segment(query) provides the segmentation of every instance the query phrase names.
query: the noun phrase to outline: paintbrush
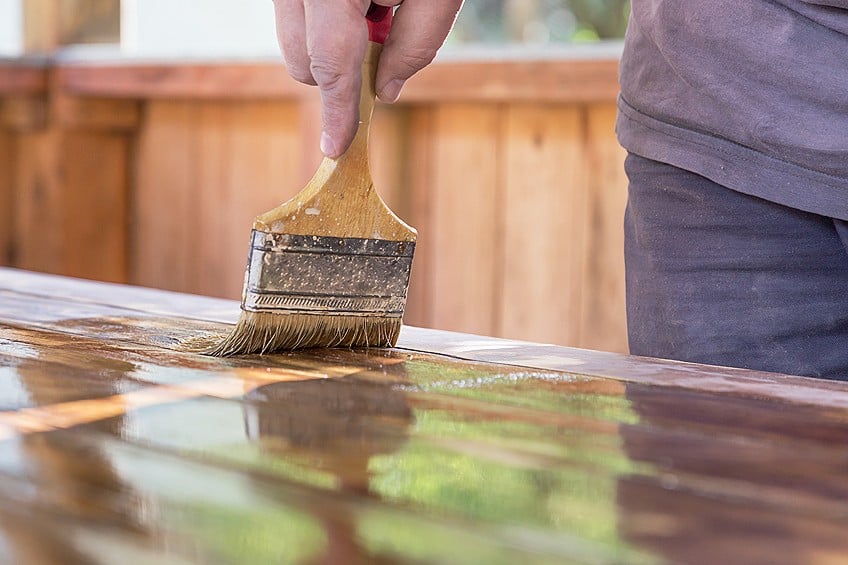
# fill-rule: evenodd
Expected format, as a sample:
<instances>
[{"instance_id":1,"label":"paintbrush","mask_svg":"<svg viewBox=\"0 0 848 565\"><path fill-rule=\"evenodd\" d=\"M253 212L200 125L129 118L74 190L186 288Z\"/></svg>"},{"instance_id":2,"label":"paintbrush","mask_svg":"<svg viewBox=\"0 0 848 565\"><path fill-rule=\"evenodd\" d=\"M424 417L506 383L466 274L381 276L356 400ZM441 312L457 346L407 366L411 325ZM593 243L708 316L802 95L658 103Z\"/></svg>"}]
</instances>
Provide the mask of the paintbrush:
<instances>
[{"instance_id":1,"label":"paintbrush","mask_svg":"<svg viewBox=\"0 0 848 565\"><path fill-rule=\"evenodd\" d=\"M311 347L390 347L395 345L401 326L417 232L395 216L375 191L368 162L368 137L375 96L374 85L379 54L391 23L391 9L372 5L368 12L369 46L363 67L359 128L349 149L337 159L324 158L313 178L295 198L254 219L240 315L237 325L230 335L207 353L218 356L269 352Z\"/></svg>"}]
</instances>

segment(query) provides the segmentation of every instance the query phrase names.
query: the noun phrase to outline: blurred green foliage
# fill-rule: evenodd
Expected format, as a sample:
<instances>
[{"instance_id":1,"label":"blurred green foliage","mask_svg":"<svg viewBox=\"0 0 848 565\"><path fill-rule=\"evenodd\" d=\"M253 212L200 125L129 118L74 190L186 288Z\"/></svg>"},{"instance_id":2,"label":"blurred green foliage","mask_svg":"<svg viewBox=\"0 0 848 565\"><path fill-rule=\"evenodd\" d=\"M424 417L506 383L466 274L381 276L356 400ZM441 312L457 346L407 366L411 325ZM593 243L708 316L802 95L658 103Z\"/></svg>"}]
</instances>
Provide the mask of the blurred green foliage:
<instances>
[{"instance_id":1,"label":"blurred green foliage","mask_svg":"<svg viewBox=\"0 0 848 565\"><path fill-rule=\"evenodd\" d=\"M466 0L450 39L453 43L526 43L530 44L569 43L623 38L629 15L630 0Z\"/></svg>"}]
</instances>

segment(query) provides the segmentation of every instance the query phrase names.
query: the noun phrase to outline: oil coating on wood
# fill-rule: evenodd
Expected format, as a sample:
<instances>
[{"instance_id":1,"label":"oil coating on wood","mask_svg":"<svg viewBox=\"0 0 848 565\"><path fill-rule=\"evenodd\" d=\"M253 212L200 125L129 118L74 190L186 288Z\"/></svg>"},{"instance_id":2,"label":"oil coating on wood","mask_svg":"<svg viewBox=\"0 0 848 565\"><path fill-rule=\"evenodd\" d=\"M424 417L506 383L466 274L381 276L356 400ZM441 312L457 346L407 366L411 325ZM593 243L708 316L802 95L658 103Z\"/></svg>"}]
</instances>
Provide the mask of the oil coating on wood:
<instances>
[{"instance_id":1,"label":"oil coating on wood","mask_svg":"<svg viewBox=\"0 0 848 565\"><path fill-rule=\"evenodd\" d=\"M219 360L181 352L184 341L228 332L239 311L233 302L0 269L0 562L335 563L840 563L848 556L848 456L842 446L848 438L848 386L838 383L636 358L406 327L397 350L325 350Z\"/></svg>"}]
</instances>

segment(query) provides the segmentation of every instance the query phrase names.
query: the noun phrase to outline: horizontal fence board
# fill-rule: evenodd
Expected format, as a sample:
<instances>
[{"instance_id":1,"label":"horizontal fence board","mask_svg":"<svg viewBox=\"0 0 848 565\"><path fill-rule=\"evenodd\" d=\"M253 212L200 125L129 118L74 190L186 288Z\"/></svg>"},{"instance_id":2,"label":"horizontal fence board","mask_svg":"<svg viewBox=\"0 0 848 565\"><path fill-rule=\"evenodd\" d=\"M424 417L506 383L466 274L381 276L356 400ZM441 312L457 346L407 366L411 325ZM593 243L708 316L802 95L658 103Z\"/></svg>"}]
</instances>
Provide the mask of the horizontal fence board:
<instances>
[{"instance_id":1,"label":"horizontal fence board","mask_svg":"<svg viewBox=\"0 0 848 565\"><path fill-rule=\"evenodd\" d=\"M401 96L401 102L418 104L428 102L493 102L502 101L582 103L613 100L618 92L618 61L615 57L550 59L530 56L510 60L466 61L437 61L421 71L407 82ZM237 65L212 61L204 63L181 61L145 62L134 64L82 60L78 62L61 62L57 69L58 87L73 95L142 98L227 99L231 100L296 98L309 95L309 88L289 78L280 62L248 62Z\"/></svg>"}]
</instances>

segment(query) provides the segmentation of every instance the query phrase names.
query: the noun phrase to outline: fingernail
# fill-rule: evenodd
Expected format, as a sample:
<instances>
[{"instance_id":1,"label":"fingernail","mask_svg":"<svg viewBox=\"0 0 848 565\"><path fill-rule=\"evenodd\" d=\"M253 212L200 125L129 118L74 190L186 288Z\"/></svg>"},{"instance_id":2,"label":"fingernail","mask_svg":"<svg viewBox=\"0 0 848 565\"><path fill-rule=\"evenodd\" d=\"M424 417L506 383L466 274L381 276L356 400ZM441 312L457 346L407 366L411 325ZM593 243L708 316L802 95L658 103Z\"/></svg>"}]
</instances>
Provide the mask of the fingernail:
<instances>
[{"instance_id":1,"label":"fingernail","mask_svg":"<svg viewBox=\"0 0 848 565\"><path fill-rule=\"evenodd\" d=\"M386 84L382 89L379 96L380 100L384 102L393 103L398 99L405 82L400 79L393 79Z\"/></svg>"},{"instance_id":2,"label":"fingernail","mask_svg":"<svg viewBox=\"0 0 848 565\"><path fill-rule=\"evenodd\" d=\"M320 145L321 150L324 155L331 158L336 156L336 146L334 142L327 132L323 131L321 136Z\"/></svg>"}]
</instances>

